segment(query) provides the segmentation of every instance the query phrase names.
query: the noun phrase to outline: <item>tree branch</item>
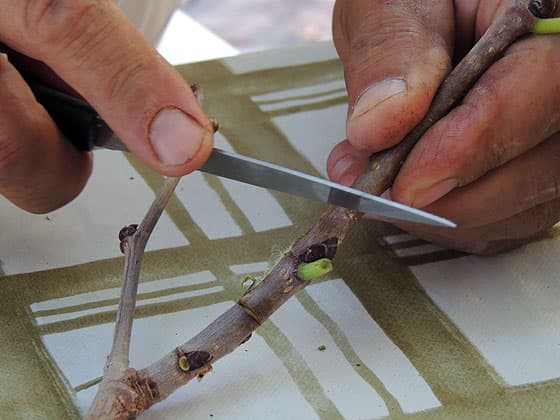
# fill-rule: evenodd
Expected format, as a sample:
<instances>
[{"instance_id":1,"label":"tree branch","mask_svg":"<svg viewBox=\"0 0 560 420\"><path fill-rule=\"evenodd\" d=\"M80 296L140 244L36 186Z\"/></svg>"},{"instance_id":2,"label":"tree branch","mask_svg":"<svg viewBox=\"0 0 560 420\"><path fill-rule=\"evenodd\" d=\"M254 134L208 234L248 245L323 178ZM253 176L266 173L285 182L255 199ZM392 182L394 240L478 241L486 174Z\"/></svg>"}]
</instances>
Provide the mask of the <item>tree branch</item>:
<instances>
[{"instance_id":1,"label":"tree branch","mask_svg":"<svg viewBox=\"0 0 560 420\"><path fill-rule=\"evenodd\" d=\"M125 256L124 274L114 332L112 347L104 371L104 376L101 382L93 404L87 417L94 418L101 418L101 413L107 411L107 404L114 405L115 393L120 387L120 379L127 374L129 363L129 350L141 265L146 245L150 236L176 187L181 178L167 178L150 207L140 225L129 225L119 231L120 247Z\"/></svg>"},{"instance_id":2,"label":"tree branch","mask_svg":"<svg viewBox=\"0 0 560 420\"><path fill-rule=\"evenodd\" d=\"M129 225L120 231L119 235L121 250L125 253L124 279L118 308L112 348L105 370L105 378L112 379L121 376L124 369L128 368L129 360L129 350L133 319L136 302L136 298L142 260L147 242L155 226L166 206L178 183L181 178L166 178L162 187L140 225Z\"/></svg>"},{"instance_id":3,"label":"tree branch","mask_svg":"<svg viewBox=\"0 0 560 420\"><path fill-rule=\"evenodd\" d=\"M261 282L238 300L237 304L223 314L192 339L170 352L155 363L139 371L128 369L128 346L117 343L129 341L130 331L122 326L122 339L115 336L115 345L112 352L113 362L123 374L119 379L107 381L105 400L100 403L98 397L89 414L90 418L132 418L159 401L164 399L193 378L202 376L211 369L211 362L225 356L250 338L252 332L292 296L311 282L298 277L298 269L301 265L324 259L333 260L338 247L354 224L363 216L359 212L331 206L316 222L303 237L299 238ZM492 24L485 34L445 80L438 91L426 116L397 146L372 156L366 171L353 186L377 195L389 188L409 152L426 131L457 104L485 70L519 37L530 32L536 21L535 12L541 17L548 16L556 7L557 0L539 0L525 1L515 0L507 11ZM134 293L123 290L123 298L129 299Z\"/></svg>"}]
</instances>

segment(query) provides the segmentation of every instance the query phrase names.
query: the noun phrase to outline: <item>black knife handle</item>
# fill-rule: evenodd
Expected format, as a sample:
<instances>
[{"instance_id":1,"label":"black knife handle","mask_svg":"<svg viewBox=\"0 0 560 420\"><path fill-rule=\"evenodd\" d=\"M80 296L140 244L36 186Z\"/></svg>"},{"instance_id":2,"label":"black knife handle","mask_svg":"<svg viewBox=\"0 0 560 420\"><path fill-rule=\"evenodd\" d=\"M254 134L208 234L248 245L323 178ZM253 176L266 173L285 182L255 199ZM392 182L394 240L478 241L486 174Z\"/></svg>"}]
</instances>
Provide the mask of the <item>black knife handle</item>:
<instances>
[{"instance_id":1,"label":"black knife handle","mask_svg":"<svg viewBox=\"0 0 560 420\"><path fill-rule=\"evenodd\" d=\"M80 150L90 151L95 147L98 137L107 129L105 124L94 109L84 101L52 88L43 85L32 80L26 79L37 100L47 111L65 137L69 140Z\"/></svg>"}]
</instances>

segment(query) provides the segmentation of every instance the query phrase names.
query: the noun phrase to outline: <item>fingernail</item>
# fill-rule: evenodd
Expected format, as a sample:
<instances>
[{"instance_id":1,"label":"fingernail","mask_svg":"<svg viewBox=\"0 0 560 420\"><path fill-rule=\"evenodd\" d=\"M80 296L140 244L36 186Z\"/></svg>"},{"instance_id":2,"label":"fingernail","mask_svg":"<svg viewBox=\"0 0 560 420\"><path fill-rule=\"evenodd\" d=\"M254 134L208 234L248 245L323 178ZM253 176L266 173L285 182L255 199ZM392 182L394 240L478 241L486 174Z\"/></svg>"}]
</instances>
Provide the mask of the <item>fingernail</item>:
<instances>
[{"instance_id":1,"label":"fingernail","mask_svg":"<svg viewBox=\"0 0 560 420\"><path fill-rule=\"evenodd\" d=\"M339 159L332 169L331 173L331 177L337 182L343 185L348 186L352 185L356 178L362 173L363 169L363 165L361 161L357 159L352 155L348 154Z\"/></svg>"},{"instance_id":2,"label":"fingernail","mask_svg":"<svg viewBox=\"0 0 560 420\"><path fill-rule=\"evenodd\" d=\"M0 52L0 57L5 60L8 61L9 61L8 56L6 53L2 52Z\"/></svg>"},{"instance_id":3,"label":"fingernail","mask_svg":"<svg viewBox=\"0 0 560 420\"><path fill-rule=\"evenodd\" d=\"M180 109L174 108L165 108L159 112L153 120L150 127L149 134L149 139L156 155L163 164L168 165L180 165L192 159L198 151L201 145L204 134L204 128Z\"/></svg>"},{"instance_id":4,"label":"fingernail","mask_svg":"<svg viewBox=\"0 0 560 420\"><path fill-rule=\"evenodd\" d=\"M423 208L436 201L457 187L459 183L456 179L447 179L433 185L425 190L417 194L412 203L412 206L419 208Z\"/></svg>"},{"instance_id":5,"label":"fingernail","mask_svg":"<svg viewBox=\"0 0 560 420\"><path fill-rule=\"evenodd\" d=\"M396 78L394 79L387 79L373 84L367 87L359 96L354 105L351 118L359 118L387 100L406 91L407 89L407 82L402 78Z\"/></svg>"}]
</instances>

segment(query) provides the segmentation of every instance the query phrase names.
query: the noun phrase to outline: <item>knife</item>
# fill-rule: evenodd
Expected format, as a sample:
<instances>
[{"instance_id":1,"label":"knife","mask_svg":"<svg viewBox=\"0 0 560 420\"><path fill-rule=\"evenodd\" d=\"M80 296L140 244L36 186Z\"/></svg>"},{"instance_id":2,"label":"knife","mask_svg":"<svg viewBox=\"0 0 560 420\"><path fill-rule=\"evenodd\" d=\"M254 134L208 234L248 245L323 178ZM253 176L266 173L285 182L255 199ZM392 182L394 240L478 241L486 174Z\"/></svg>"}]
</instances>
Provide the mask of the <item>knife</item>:
<instances>
[{"instance_id":1,"label":"knife","mask_svg":"<svg viewBox=\"0 0 560 420\"><path fill-rule=\"evenodd\" d=\"M249 184L299 196L363 212L388 218L432 225L450 227L456 227L455 223L441 217L324 179L264 161L214 148L209 158L199 170L204 172ZM38 100L48 112L61 131L78 149L90 151L96 148L102 148L127 152L127 148L104 121L90 105L79 99L31 80L26 80Z\"/></svg>"}]
</instances>

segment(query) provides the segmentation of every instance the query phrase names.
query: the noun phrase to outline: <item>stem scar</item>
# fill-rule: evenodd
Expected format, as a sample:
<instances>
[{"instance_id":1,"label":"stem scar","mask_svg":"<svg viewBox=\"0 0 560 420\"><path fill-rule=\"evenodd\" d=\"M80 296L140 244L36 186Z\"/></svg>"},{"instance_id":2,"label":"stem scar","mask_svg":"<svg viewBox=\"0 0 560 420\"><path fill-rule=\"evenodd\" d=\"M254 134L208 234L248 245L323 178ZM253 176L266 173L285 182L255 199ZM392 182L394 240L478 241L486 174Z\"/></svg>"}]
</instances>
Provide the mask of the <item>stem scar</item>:
<instances>
[{"instance_id":1,"label":"stem scar","mask_svg":"<svg viewBox=\"0 0 560 420\"><path fill-rule=\"evenodd\" d=\"M177 348L176 347L176 351L178 355L178 366L180 370L184 372L188 372L200 369L206 365L212 360L212 356L209 352L205 351L198 351L184 352Z\"/></svg>"},{"instance_id":2,"label":"stem scar","mask_svg":"<svg viewBox=\"0 0 560 420\"><path fill-rule=\"evenodd\" d=\"M262 325L262 321L258 315L243 298L244 298L248 295L244 295L242 298L237 301L237 304L244 310L246 314L250 316L259 326Z\"/></svg>"}]
</instances>

